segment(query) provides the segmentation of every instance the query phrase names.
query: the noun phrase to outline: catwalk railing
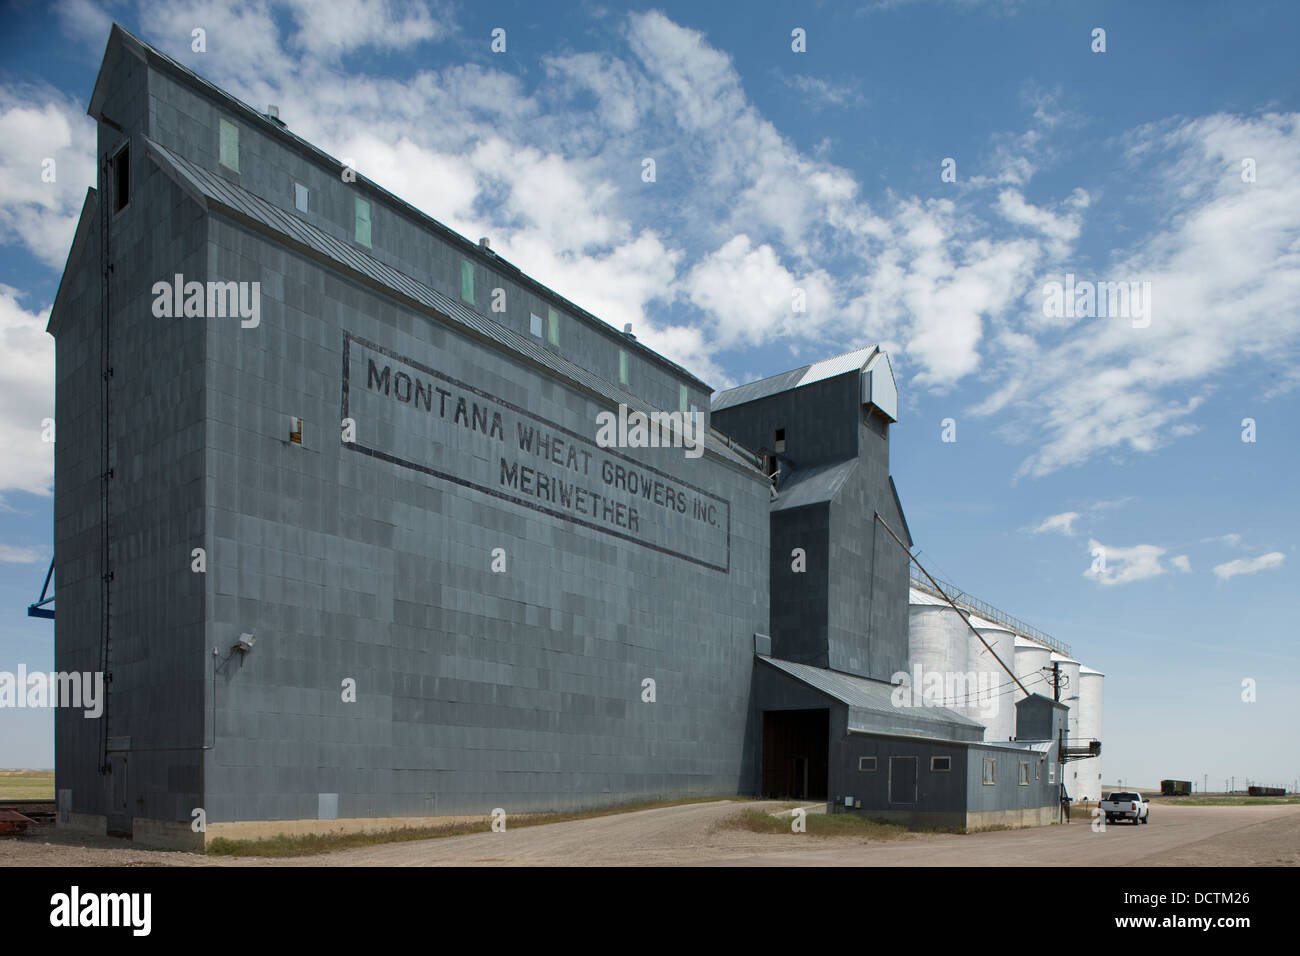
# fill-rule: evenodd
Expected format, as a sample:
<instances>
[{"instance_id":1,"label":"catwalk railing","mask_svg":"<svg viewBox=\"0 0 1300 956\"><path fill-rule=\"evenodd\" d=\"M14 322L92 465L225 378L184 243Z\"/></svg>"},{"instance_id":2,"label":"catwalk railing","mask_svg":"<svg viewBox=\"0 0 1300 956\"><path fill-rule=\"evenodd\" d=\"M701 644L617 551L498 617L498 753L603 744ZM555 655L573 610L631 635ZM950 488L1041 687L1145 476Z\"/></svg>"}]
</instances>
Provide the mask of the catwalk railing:
<instances>
[{"instance_id":1,"label":"catwalk railing","mask_svg":"<svg viewBox=\"0 0 1300 956\"><path fill-rule=\"evenodd\" d=\"M937 582L949 599L958 606L989 620L1003 625L1013 632L1042 644L1066 656L1071 656L1070 647L1038 629L1011 615L967 593L948 582L935 578ZM943 596L937 594L934 586L913 566L910 571L912 586L936 596Z\"/></svg>"}]
</instances>

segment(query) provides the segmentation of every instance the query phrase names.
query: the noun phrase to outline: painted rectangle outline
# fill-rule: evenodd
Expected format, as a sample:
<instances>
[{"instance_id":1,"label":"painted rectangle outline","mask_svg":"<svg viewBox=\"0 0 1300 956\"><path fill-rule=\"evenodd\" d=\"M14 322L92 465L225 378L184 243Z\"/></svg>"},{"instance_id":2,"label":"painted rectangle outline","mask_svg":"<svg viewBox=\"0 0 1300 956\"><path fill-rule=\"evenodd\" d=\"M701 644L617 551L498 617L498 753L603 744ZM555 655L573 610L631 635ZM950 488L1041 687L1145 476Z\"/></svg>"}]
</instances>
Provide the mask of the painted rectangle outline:
<instances>
[{"instance_id":1,"label":"painted rectangle outline","mask_svg":"<svg viewBox=\"0 0 1300 956\"><path fill-rule=\"evenodd\" d=\"M343 440L340 432L341 443L344 447L376 459L388 462L462 486L598 532L622 539L646 548L729 575L731 543L731 525L730 502L721 497L609 448L600 448L601 452L623 460L639 469L648 471L720 504L726 510L726 565L721 565L675 551L663 546L640 540L632 536L530 501L362 444ZM342 381L342 419L348 418L350 385L350 347L353 342L486 400L497 404L548 428L588 444L594 444L589 438L550 421L480 389L439 372L401 354L348 331L344 329Z\"/></svg>"}]
</instances>

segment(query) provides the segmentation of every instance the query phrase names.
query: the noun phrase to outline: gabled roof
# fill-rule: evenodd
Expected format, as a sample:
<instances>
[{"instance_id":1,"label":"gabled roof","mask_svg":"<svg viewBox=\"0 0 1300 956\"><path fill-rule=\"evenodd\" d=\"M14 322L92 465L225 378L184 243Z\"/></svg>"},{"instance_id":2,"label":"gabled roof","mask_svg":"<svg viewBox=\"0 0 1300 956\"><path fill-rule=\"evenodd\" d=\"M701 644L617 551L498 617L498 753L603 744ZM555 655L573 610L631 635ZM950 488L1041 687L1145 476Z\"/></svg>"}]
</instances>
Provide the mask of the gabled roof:
<instances>
[{"instance_id":1,"label":"gabled roof","mask_svg":"<svg viewBox=\"0 0 1300 956\"><path fill-rule=\"evenodd\" d=\"M638 397L624 391L582 367L536 344L532 339L483 316L463 304L376 259L351 244L330 235L256 195L187 160L149 138L143 137L149 158L200 205L217 210L278 239L297 246L315 258L328 260L332 264L437 314L472 337L502 346L614 404L622 402L632 410L648 412L657 410ZM754 464L732 446L711 433L706 439L706 448L723 459L752 468Z\"/></svg>"},{"instance_id":2,"label":"gabled roof","mask_svg":"<svg viewBox=\"0 0 1300 956\"><path fill-rule=\"evenodd\" d=\"M758 655L760 660L821 693L848 705L848 731L950 740L955 732L979 731L979 737L966 742L980 742L985 726L948 708L926 706L898 707L893 704L894 685L824 668Z\"/></svg>"},{"instance_id":3,"label":"gabled roof","mask_svg":"<svg viewBox=\"0 0 1300 956\"><path fill-rule=\"evenodd\" d=\"M772 504L772 511L788 510L831 501L860 463L856 457L841 462L802 470L795 470L781 486L777 498Z\"/></svg>"},{"instance_id":4,"label":"gabled roof","mask_svg":"<svg viewBox=\"0 0 1300 956\"><path fill-rule=\"evenodd\" d=\"M46 330L48 334L57 335L57 323L62 314L63 295L70 278L77 275L76 268L80 262L86 245L98 223L99 207L97 189L88 188L68 256L52 306ZM100 271L96 266L94 273Z\"/></svg>"},{"instance_id":5,"label":"gabled roof","mask_svg":"<svg viewBox=\"0 0 1300 956\"><path fill-rule=\"evenodd\" d=\"M712 409L716 411L767 397L850 372L861 371L876 354L880 352L879 345L860 349L827 359L796 369L732 388L718 393L712 401Z\"/></svg>"},{"instance_id":6,"label":"gabled roof","mask_svg":"<svg viewBox=\"0 0 1300 956\"><path fill-rule=\"evenodd\" d=\"M111 118L101 114L108 78L111 74L110 63L125 53L174 78L216 101L263 134L276 139L313 161L337 171L345 166L342 162L202 77L114 22L111 29L104 58L89 104L88 115L114 125ZM459 248L461 254L505 275L589 325L606 334L619 337L624 347L639 354L707 392L713 389L688 370L632 337L620 335L619 330L528 275L494 251L486 252L477 244L357 172L353 186L372 195L378 202L407 216L441 239Z\"/></svg>"}]
</instances>

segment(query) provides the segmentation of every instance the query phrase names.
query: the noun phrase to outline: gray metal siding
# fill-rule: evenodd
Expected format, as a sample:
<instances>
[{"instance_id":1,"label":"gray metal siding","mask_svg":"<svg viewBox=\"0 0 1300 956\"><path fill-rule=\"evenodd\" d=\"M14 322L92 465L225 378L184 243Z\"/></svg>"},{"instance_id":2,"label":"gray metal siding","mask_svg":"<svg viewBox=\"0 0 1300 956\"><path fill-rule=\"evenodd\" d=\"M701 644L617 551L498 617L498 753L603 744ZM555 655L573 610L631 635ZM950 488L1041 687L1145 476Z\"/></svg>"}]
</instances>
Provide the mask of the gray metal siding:
<instances>
[{"instance_id":1,"label":"gray metal siding","mask_svg":"<svg viewBox=\"0 0 1300 956\"><path fill-rule=\"evenodd\" d=\"M205 277L203 211L146 160L142 137L131 137L131 193L127 208L110 216L112 274L110 468L111 631L105 716L87 721L78 710L56 711L56 788L71 789L73 812L104 814L114 787L125 799L128 815L185 821L202 802L200 749L204 743L205 657L203 641L204 579L191 571L191 549L203 545L203 320L154 318L152 284L178 273L199 281ZM101 494L102 404L99 228L94 229L72 277L75 290L56 322L56 410L61 432L56 448L55 548L58 615L54 626L56 670L99 671L102 620ZM146 106L144 68L125 56L105 87L104 113L128 129L141 127ZM102 734L129 748L124 779L100 775ZM115 154L125 137L100 123L99 155Z\"/></svg>"},{"instance_id":2,"label":"gray metal siding","mask_svg":"<svg viewBox=\"0 0 1300 956\"><path fill-rule=\"evenodd\" d=\"M919 812L964 812L966 808L966 771L967 749L966 745L855 734L843 734L838 740L831 762L830 796L833 803L841 806L846 795L862 801L862 810L913 810ZM917 757L917 798L913 804L890 801L889 782L891 757ZM937 756L951 757L951 769L947 772L935 772L930 769L931 758ZM858 770L860 757L877 757L875 772Z\"/></svg>"},{"instance_id":3,"label":"gray metal siding","mask_svg":"<svg viewBox=\"0 0 1300 956\"><path fill-rule=\"evenodd\" d=\"M255 650L217 682L218 740L206 766L210 820L314 817L320 792L339 793L339 817L561 809L650 796L736 792L740 783L754 632L764 630L768 616L768 490L761 477L712 458L684 459L680 449L628 450L641 461L730 502L728 569L715 570L343 446L339 430L344 333L360 336L578 434L592 435L599 404L498 351L222 217L212 216L209 233L214 277L262 281L262 327L208 323L209 427L207 494L212 541L210 644L227 644L242 631L259 635ZM411 440L402 406L363 404L353 395L358 431L371 446L386 450ZM434 426L443 454L469 472L485 444L448 436ZM715 546L720 532L702 529L677 543L684 554ZM304 446L285 442L289 415L305 419ZM358 682L357 703L343 703L339 685L349 676ZM508 573L489 571L494 547L507 551ZM644 677L657 680L657 703L640 701Z\"/></svg>"},{"instance_id":4,"label":"gray metal siding","mask_svg":"<svg viewBox=\"0 0 1300 956\"><path fill-rule=\"evenodd\" d=\"M384 200L382 194L361 183L343 181L340 168L314 162L279 138L166 72L152 70L149 79L150 136L212 173L236 184L341 241L354 245L354 200L359 195L371 202L372 245L356 248L453 299L460 300L462 261L471 261L475 276L473 309L518 332L530 336L530 313L541 315L545 326L549 307L560 313L559 346L549 345L544 334L538 343L613 383L618 383L618 351L628 350L630 371L627 389L657 407L678 410L680 384L688 385L689 401L708 414L709 394L700 385L645 354L641 347L604 322L579 317L512 279L507 268L493 269L492 260L435 235L425 223ZM223 117L239 127L240 168L237 173L219 164L218 126ZM304 213L294 206L294 182L303 184L309 189L309 209ZM506 311L493 312L493 289L504 289Z\"/></svg>"}]
</instances>

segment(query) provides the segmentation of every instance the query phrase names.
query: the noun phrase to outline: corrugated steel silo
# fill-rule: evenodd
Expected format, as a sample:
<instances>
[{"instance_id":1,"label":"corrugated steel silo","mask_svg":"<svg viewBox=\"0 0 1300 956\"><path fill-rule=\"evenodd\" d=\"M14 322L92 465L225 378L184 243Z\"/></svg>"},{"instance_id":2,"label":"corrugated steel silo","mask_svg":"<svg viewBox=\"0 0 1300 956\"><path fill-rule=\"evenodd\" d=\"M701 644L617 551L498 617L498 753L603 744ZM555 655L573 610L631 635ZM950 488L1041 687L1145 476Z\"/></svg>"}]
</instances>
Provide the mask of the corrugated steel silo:
<instances>
[{"instance_id":1,"label":"corrugated steel silo","mask_svg":"<svg viewBox=\"0 0 1300 956\"><path fill-rule=\"evenodd\" d=\"M1018 636L1015 639L1015 669L1017 676L1030 694L1039 694L1048 698L1052 698L1052 689L1045 668L1050 665L1052 653L1051 649L1026 638ZM1021 699L1018 695L1013 699L1013 703Z\"/></svg>"},{"instance_id":2,"label":"corrugated steel silo","mask_svg":"<svg viewBox=\"0 0 1300 956\"><path fill-rule=\"evenodd\" d=\"M1103 697L1104 673L1086 666L1080 666L1080 675L1078 736L1081 740L1102 739ZM1099 800L1101 787L1101 757L1094 757L1067 764L1067 786L1073 799L1085 798L1091 801Z\"/></svg>"},{"instance_id":3,"label":"corrugated steel silo","mask_svg":"<svg viewBox=\"0 0 1300 956\"><path fill-rule=\"evenodd\" d=\"M968 659L969 630L958 612L945 602L913 587L910 591L909 622L909 657L911 668L910 678L915 682L918 668L922 678L921 686L913 688L914 692L923 694L931 701L965 713L964 702L946 700L951 674L965 674L970 670ZM940 675L945 682L945 690L937 699L926 691L926 674Z\"/></svg>"},{"instance_id":4,"label":"corrugated steel silo","mask_svg":"<svg viewBox=\"0 0 1300 956\"><path fill-rule=\"evenodd\" d=\"M1003 665L1015 672L1015 635L1010 630L972 616L972 621L983 641L967 631L969 639L969 668L982 692L977 698L973 688L967 714L986 726L985 741L1007 741L1015 736L1015 703L1023 697Z\"/></svg>"}]
</instances>

